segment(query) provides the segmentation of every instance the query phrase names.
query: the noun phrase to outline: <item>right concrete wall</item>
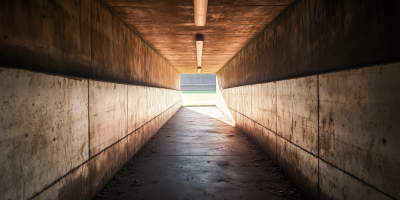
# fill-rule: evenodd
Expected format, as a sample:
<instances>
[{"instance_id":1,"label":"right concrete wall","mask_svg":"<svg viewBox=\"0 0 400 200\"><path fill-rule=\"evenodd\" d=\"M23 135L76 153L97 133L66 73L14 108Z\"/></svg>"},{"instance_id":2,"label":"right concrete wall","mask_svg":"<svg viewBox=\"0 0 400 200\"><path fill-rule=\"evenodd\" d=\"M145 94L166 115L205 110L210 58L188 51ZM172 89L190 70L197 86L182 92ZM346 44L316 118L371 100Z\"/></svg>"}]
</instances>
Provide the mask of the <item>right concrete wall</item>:
<instances>
[{"instance_id":1,"label":"right concrete wall","mask_svg":"<svg viewBox=\"0 0 400 200\"><path fill-rule=\"evenodd\" d=\"M260 84L241 86L217 91L217 106L235 122L237 126L252 137L284 170L309 198L316 199L400 199L400 193L400 158L398 154L400 150L400 126L398 122L400 118L400 80L398 76L400 72L400 63L394 63L304 77Z\"/></svg>"},{"instance_id":2,"label":"right concrete wall","mask_svg":"<svg viewBox=\"0 0 400 200\"><path fill-rule=\"evenodd\" d=\"M400 1L365 0L361 1L297 0L223 67L217 74L217 106L234 121L238 127L248 134L278 163L310 199L400 199L400 156L396 155L400 150L399 120L400 62L400 12Z\"/></svg>"},{"instance_id":3,"label":"right concrete wall","mask_svg":"<svg viewBox=\"0 0 400 200\"><path fill-rule=\"evenodd\" d=\"M220 88L225 88L267 82L332 71L383 63L400 61L400 13L400 1L392 0L358 0L354 1L344 0L296 0L242 50L223 67L217 74Z\"/></svg>"}]
</instances>

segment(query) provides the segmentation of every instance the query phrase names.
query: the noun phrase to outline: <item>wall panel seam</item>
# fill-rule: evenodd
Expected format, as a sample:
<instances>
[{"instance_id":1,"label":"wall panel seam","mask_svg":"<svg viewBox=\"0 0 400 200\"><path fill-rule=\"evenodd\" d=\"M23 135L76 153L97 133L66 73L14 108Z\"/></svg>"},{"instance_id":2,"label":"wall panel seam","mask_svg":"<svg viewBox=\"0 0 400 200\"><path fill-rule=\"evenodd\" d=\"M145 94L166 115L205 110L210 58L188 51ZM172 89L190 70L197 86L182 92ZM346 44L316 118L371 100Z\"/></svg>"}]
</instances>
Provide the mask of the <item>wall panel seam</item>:
<instances>
[{"instance_id":1,"label":"wall panel seam","mask_svg":"<svg viewBox=\"0 0 400 200\"><path fill-rule=\"evenodd\" d=\"M87 80L88 92L87 110L88 116L88 151L89 155L88 153L88 157L90 160L90 110L89 106L90 101L89 97L90 99L90 86L89 79L85 79Z\"/></svg>"},{"instance_id":2,"label":"wall panel seam","mask_svg":"<svg viewBox=\"0 0 400 200\"><path fill-rule=\"evenodd\" d=\"M127 136L129 135L128 131L129 131L128 125L129 121L129 114L128 116L129 110L129 89L127 85L126 86L127 91L126 89L127 96L126 103L126 131L125 131ZM128 158L128 154L129 148L127 144L127 146L127 156ZM128 145L128 142L127 143Z\"/></svg>"},{"instance_id":3,"label":"wall panel seam","mask_svg":"<svg viewBox=\"0 0 400 200\"><path fill-rule=\"evenodd\" d=\"M320 130L319 117L320 119L319 113L320 107L319 84L319 75L317 75L317 123L317 133L318 137L317 138L318 144L317 144L318 164L318 170L317 178L318 176L317 187L317 199L320 199L320 165Z\"/></svg>"},{"instance_id":4,"label":"wall panel seam","mask_svg":"<svg viewBox=\"0 0 400 200\"><path fill-rule=\"evenodd\" d=\"M147 45L159 56L166 62L171 66L168 67L171 67L177 73L179 73L177 69L163 56L146 40L140 36L137 32L123 20L111 9L105 3L101 1L98 1L104 6L116 17L117 17L120 22L127 28L135 34L143 41L144 41L146 45Z\"/></svg>"},{"instance_id":5,"label":"wall panel seam","mask_svg":"<svg viewBox=\"0 0 400 200\"><path fill-rule=\"evenodd\" d=\"M316 158L318 158L317 155L315 155L307 150L290 141L285 138L284 137L279 135L275 132L259 123L260 122L257 122L250 118L237 111L233 109L231 110L233 110L239 114L247 118L257 124L263 127L277 135L279 137L285 140L290 143L306 152Z\"/></svg>"},{"instance_id":6,"label":"wall panel seam","mask_svg":"<svg viewBox=\"0 0 400 200\"><path fill-rule=\"evenodd\" d=\"M31 200L33 199L47 190L56 184L64 178L80 168L81 167L96 157L110 148L123 140L133 133L138 129L135 129L135 131L133 131L129 134L122 138L117 141L101 151L97 154L94 155L84 162L78 166L70 170L64 175L59 178L58 178L47 186L46 186L39 192L38 192L28 199ZM178 101L172 106L167 109L163 112L158 115L157 116L157 117L168 110L173 108L176 104L180 103L180 101ZM152 119L144 124L143 126L151 121L156 118L156 117ZM161 128L155 132L155 133L159 131L163 126L161 126ZM166 124L167 122L163 123ZM172 117L171 115L170 119ZM138 130L140 128L139 126Z\"/></svg>"},{"instance_id":7,"label":"wall panel seam","mask_svg":"<svg viewBox=\"0 0 400 200\"><path fill-rule=\"evenodd\" d=\"M333 164L328 162L321 158L318 159L320 160L326 164L334 168L351 177L362 183L371 188L377 191L383 195L394 200L396 200L396 198L382 191L376 187L371 184L368 183L352 174L340 168Z\"/></svg>"},{"instance_id":8,"label":"wall panel seam","mask_svg":"<svg viewBox=\"0 0 400 200\"><path fill-rule=\"evenodd\" d=\"M377 191L387 197L393 199L397 199L390 195L380 190L376 187L371 184L370 184L359 178L333 164L326 161L320 158L319 157L319 121L318 122L318 151L317 155L315 155L307 150L290 141L283 137L277 134L277 129L276 132L275 132L256 121L252 119L232 108L228 106L227 105L228 108L245 117L257 124L261 126L274 133L276 136L281 138L293 145L299 148L305 152L318 159L318 183L317 181L318 187L318 197L317 197L319 200L319 176L320 172L319 167L319 160L320 160L334 168L355 179L369 187ZM318 97L318 119L319 120L319 96ZM319 82L317 80L317 82L319 86ZM243 129L239 127L242 131ZM318 88L318 92L319 92L319 88L317 87ZM278 157L276 157L277 161Z\"/></svg>"},{"instance_id":9,"label":"wall panel seam","mask_svg":"<svg viewBox=\"0 0 400 200\"><path fill-rule=\"evenodd\" d=\"M277 92L277 83L275 82L274 81L275 85L276 101L275 100L276 107L276 111L275 116L276 114L275 118L276 118L275 126L276 130L275 128L276 134L275 132L276 136L276 146L275 155L276 153L275 158L277 160L278 149L277 145L278 147L277 139L278 135L277 137L278 130L277 128L278 120L277 115L278 117L278 106L277 95L278 97Z\"/></svg>"}]
</instances>

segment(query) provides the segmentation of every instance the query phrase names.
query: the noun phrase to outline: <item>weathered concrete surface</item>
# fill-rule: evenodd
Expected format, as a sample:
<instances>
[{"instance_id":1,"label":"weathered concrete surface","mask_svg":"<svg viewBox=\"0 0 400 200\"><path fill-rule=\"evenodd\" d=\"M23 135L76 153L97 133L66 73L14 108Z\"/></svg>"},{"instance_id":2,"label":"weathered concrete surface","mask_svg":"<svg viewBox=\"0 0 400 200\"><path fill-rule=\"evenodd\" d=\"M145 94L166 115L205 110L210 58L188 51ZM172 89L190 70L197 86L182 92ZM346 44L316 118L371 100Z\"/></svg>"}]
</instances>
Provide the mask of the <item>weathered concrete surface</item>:
<instances>
[{"instance_id":1,"label":"weathered concrete surface","mask_svg":"<svg viewBox=\"0 0 400 200\"><path fill-rule=\"evenodd\" d=\"M288 141L283 138L278 136L277 139L277 157L276 157L278 165L288 174L295 183L305 194L308 198L313 199L318 199L318 157L315 156L294 145Z\"/></svg>"},{"instance_id":2,"label":"weathered concrete surface","mask_svg":"<svg viewBox=\"0 0 400 200\"><path fill-rule=\"evenodd\" d=\"M90 199L125 162L145 144L148 140L181 106L181 91L157 88L153 88L153 103L157 104L154 110L155 117L150 121L144 121L140 129L134 129L132 134L128 136L128 101L129 97L141 95L143 105L131 105L132 111L136 107L144 106L143 113L147 110L147 96L139 91L147 91L149 87L128 85L84 79L58 76L16 69L0 67L0 88L1 92L0 117L0 171L0 199ZM172 106L162 108L162 102L167 102ZM137 88L133 91L127 88ZM134 133L137 137L132 140ZM169 92L169 96L164 95Z\"/></svg>"},{"instance_id":3,"label":"weathered concrete surface","mask_svg":"<svg viewBox=\"0 0 400 200\"><path fill-rule=\"evenodd\" d=\"M182 107L174 117L160 131L148 144L110 183L106 189L100 192L96 199L219 199L303 199L299 193L271 160L261 153L251 141L235 127L230 120L214 107Z\"/></svg>"},{"instance_id":4,"label":"weathered concrete surface","mask_svg":"<svg viewBox=\"0 0 400 200\"><path fill-rule=\"evenodd\" d=\"M0 32L1 36L0 43L0 65L42 72L108 81L175 89L180 90L179 74L172 66L129 27L117 17L99 0L66 1L56 0L36 0L27 2L23 0L5 0L0 9Z\"/></svg>"},{"instance_id":5,"label":"weathered concrete surface","mask_svg":"<svg viewBox=\"0 0 400 200\"><path fill-rule=\"evenodd\" d=\"M318 160L317 156L313 155L294 145L277 134L269 130L262 126L256 121L240 113L237 113L237 117L236 126L249 135L255 142L257 144L272 158L276 159L278 163L305 194L308 198L315 199L318 197ZM302 141L297 141L300 145L304 145ZM247 86L239 88L251 88ZM317 140L314 142L318 145ZM244 107L248 107L248 105L244 105ZM276 118L276 115L271 117ZM316 130L319 127L315 126ZM297 133L292 134L297 136ZM280 85L278 81L277 85ZM280 131L279 127L277 131ZM318 149L316 145L316 151ZM315 123L318 124L317 120ZM318 134L316 134L317 138Z\"/></svg>"},{"instance_id":6,"label":"weathered concrete surface","mask_svg":"<svg viewBox=\"0 0 400 200\"><path fill-rule=\"evenodd\" d=\"M120 82L141 85L145 85L168 88L175 89L180 89L179 73L161 56L129 27L122 21L106 6L101 1L93 0L91 8L93 22L92 27L92 61L90 75L98 79L109 80L116 82Z\"/></svg>"},{"instance_id":7,"label":"weathered concrete surface","mask_svg":"<svg viewBox=\"0 0 400 200\"><path fill-rule=\"evenodd\" d=\"M147 88L146 94L147 94L146 104L147 110L144 112L147 112L147 117L148 115L147 121L149 121L155 117L158 113L158 108L160 104L159 104L162 97L158 95L160 95L160 93L158 93L157 88Z\"/></svg>"},{"instance_id":8,"label":"weathered concrete surface","mask_svg":"<svg viewBox=\"0 0 400 200\"><path fill-rule=\"evenodd\" d=\"M87 199L91 197L89 189L85 190L81 189L86 185L91 185L90 179L88 175L88 168L86 163L78 168L70 172L67 176L63 177L53 185L46 190L31 199L37 200L41 200L45 199L48 200L69 199L67 198L74 199Z\"/></svg>"},{"instance_id":9,"label":"weathered concrete surface","mask_svg":"<svg viewBox=\"0 0 400 200\"><path fill-rule=\"evenodd\" d=\"M252 119L259 123L270 130L276 133L276 116L277 106L276 101L277 103L276 82L270 82L272 83L260 84L252 85L252 94L251 98L252 104Z\"/></svg>"},{"instance_id":10,"label":"weathered concrete surface","mask_svg":"<svg viewBox=\"0 0 400 200\"><path fill-rule=\"evenodd\" d=\"M319 121L320 137L319 143L321 159L355 176L359 179L372 185L387 194L398 199L400 198L400 174L399 170L400 162L400 133L399 135L400 126L399 122L400 118L400 81L399 77L400 71L400 63L391 64L320 75L319 80L320 105L319 112L320 117ZM333 179L330 174L323 175L329 179Z\"/></svg>"},{"instance_id":11,"label":"weathered concrete surface","mask_svg":"<svg viewBox=\"0 0 400 200\"><path fill-rule=\"evenodd\" d=\"M90 199L95 193L101 189L104 184L108 181L127 160L127 137L126 139L121 140L108 148L107 150L102 152L91 159L83 165L82 165L77 169L70 173L55 184L34 198L35 200L48 199L68 200L69 199Z\"/></svg>"},{"instance_id":12,"label":"weathered concrete surface","mask_svg":"<svg viewBox=\"0 0 400 200\"><path fill-rule=\"evenodd\" d=\"M113 176L117 171L128 159L127 149L128 139L124 138L117 143L111 146L105 151L104 151L89 161L87 165L88 169L88 175L90 179L90 185L84 185L85 189L89 191L89 196L93 196L95 192L100 190L103 185L107 182L109 178ZM69 197L68 193L65 193L63 199L68 199ZM71 183L72 186L76 184ZM70 191L72 194L73 190Z\"/></svg>"},{"instance_id":13,"label":"weathered concrete surface","mask_svg":"<svg viewBox=\"0 0 400 200\"><path fill-rule=\"evenodd\" d=\"M299 78L232 88L220 90L217 106L233 118L237 126L249 135L271 158L275 158L280 165L309 198L334 199L399 199L399 172L400 160L396 152L400 152L400 137L397 132L400 128L398 124L400 117L400 111L398 107L400 83L398 76L400 72L400 63L393 63ZM270 89L262 89L262 84L266 86L276 84L276 103L277 109L276 116L271 115L271 110L255 109L262 107L265 102L274 102L268 99L272 96ZM272 121L278 119L276 132L263 125L260 116L265 114ZM252 105L245 104L242 96L229 94L246 94L243 88L248 89L252 87L251 93ZM253 107L252 119L237 110L245 111L248 107ZM236 106L235 110L228 106ZM236 101L238 104L229 104Z\"/></svg>"},{"instance_id":14,"label":"weathered concrete surface","mask_svg":"<svg viewBox=\"0 0 400 200\"><path fill-rule=\"evenodd\" d=\"M0 17L2 19L0 23L0 64L6 66L14 67L39 71L75 76L80 74L85 75L89 74L89 70L91 59L91 5L90 7L91 0L73 1L69 1L55 0L51 1L39 0L30 1L18 0L7 0L2 2Z\"/></svg>"},{"instance_id":15,"label":"weathered concrete surface","mask_svg":"<svg viewBox=\"0 0 400 200\"><path fill-rule=\"evenodd\" d=\"M89 80L89 112L90 134L90 156L92 157L111 145L124 137L128 134L127 129L127 85L113 83Z\"/></svg>"},{"instance_id":16,"label":"weathered concrete surface","mask_svg":"<svg viewBox=\"0 0 400 200\"><path fill-rule=\"evenodd\" d=\"M209 1L207 16L207 23L204 27L195 26L194 22L193 5L193 1L187 0L162 0L140 1L112 0L104 0L108 7L119 17L146 40L171 63L181 73L197 73L196 50L195 46L196 34L204 34L204 40L202 68L201 73L215 73L222 67L255 36L267 25L295 0L243 1L233 1L219 0Z\"/></svg>"},{"instance_id":17,"label":"weathered concrete surface","mask_svg":"<svg viewBox=\"0 0 400 200\"><path fill-rule=\"evenodd\" d=\"M308 77L286 80L276 82L277 86L277 134L315 155L318 155L318 100L317 79L317 75Z\"/></svg>"},{"instance_id":18,"label":"weathered concrete surface","mask_svg":"<svg viewBox=\"0 0 400 200\"><path fill-rule=\"evenodd\" d=\"M147 122L156 117L161 113L168 109L176 103L180 101L180 91L172 90L168 89L152 88L138 86L132 85L128 85L128 133L130 133L137 129L143 125Z\"/></svg>"},{"instance_id":19,"label":"weathered concrete surface","mask_svg":"<svg viewBox=\"0 0 400 200\"><path fill-rule=\"evenodd\" d=\"M91 7L92 22L91 35L91 48L92 52L91 57L91 64L90 71L93 77L102 80L107 80L125 82L125 78L124 53L125 33L130 30L105 6L99 1L92 1L90 5Z\"/></svg>"},{"instance_id":20,"label":"weathered concrete surface","mask_svg":"<svg viewBox=\"0 0 400 200\"><path fill-rule=\"evenodd\" d=\"M99 0L67 1L52 0L16 1L6 0L0 8L0 35L0 64L15 68L28 69L36 72L13 69L1 69L0 74L5 77L0 80L2 102L0 116L1 121L0 158L1 167L0 182L0 199L28 199L34 197L38 199L89 199L137 149L128 151L128 131L135 132L138 127L148 124L143 133L147 139L169 118L158 117L150 122L147 113L147 87L140 86L136 94L128 93L128 84L133 84L175 89L179 89L179 73L159 54L120 20L105 6ZM172 89L168 99L165 95L165 89L153 89L157 94L153 95L153 118L173 108L163 105L180 105L180 92ZM136 104L145 105L136 108L137 114L127 115L136 109L133 104L130 111L127 105L136 103L128 101L130 95L140 97ZM71 78L36 73L41 72L72 76ZM175 112L169 112L169 117Z\"/></svg>"},{"instance_id":21,"label":"weathered concrete surface","mask_svg":"<svg viewBox=\"0 0 400 200\"><path fill-rule=\"evenodd\" d=\"M143 95L139 93L139 91L141 87L140 86L128 85L127 88L128 92L127 99L127 104L128 120L127 118L128 125L127 123L128 128L127 133L129 134L136 130L139 126L140 127L141 115L140 115L143 108L140 107L146 107L142 104L140 104L140 100Z\"/></svg>"},{"instance_id":22,"label":"weathered concrete surface","mask_svg":"<svg viewBox=\"0 0 400 200\"><path fill-rule=\"evenodd\" d=\"M335 199L357 199L374 200L379 199L381 200L394 199L387 196L372 188L366 184L361 182L353 177L324 162L320 160L319 165L319 177L320 199L324 199L328 200Z\"/></svg>"},{"instance_id":23,"label":"weathered concrete surface","mask_svg":"<svg viewBox=\"0 0 400 200\"><path fill-rule=\"evenodd\" d=\"M147 123L110 147L106 150L97 155L86 163L63 178L54 185L34 198L38 200L43 199L91 199L117 171L120 167L144 145L148 140L151 137L168 121L170 117L178 111L181 106L182 105L178 102L166 110L151 121Z\"/></svg>"},{"instance_id":24,"label":"weathered concrete surface","mask_svg":"<svg viewBox=\"0 0 400 200\"><path fill-rule=\"evenodd\" d=\"M147 105L147 88L145 87L139 87L138 89L138 93L132 95L137 95L138 99L139 97L138 103L138 107L132 107L132 108L137 110L137 117L138 115L137 122L137 128L138 128L146 123L148 118Z\"/></svg>"},{"instance_id":25,"label":"weathered concrete surface","mask_svg":"<svg viewBox=\"0 0 400 200\"><path fill-rule=\"evenodd\" d=\"M178 102L157 116L151 121L145 124L130 134L128 136L128 156L130 157L134 155L153 135L156 132L178 111L181 106L182 105Z\"/></svg>"},{"instance_id":26,"label":"weathered concrete surface","mask_svg":"<svg viewBox=\"0 0 400 200\"><path fill-rule=\"evenodd\" d=\"M238 108L242 108L242 113L246 116L250 118L252 118L252 90L251 86L242 86L240 92L241 100L241 104L239 105L245 105Z\"/></svg>"},{"instance_id":27,"label":"weathered concrete surface","mask_svg":"<svg viewBox=\"0 0 400 200\"><path fill-rule=\"evenodd\" d=\"M270 156L268 157L270 157L275 160L277 159L277 136L275 133L264 127L263 128L263 134L262 140L263 144L259 146Z\"/></svg>"},{"instance_id":28,"label":"weathered concrete surface","mask_svg":"<svg viewBox=\"0 0 400 200\"><path fill-rule=\"evenodd\" d=\"M67 78L31 72L30 71L0 67L0 74L0 135L0 199L28 199L69 171L85 162L89 157L88 118L88 81L84 79Z\"/></svg>"},{"instance_id":29,"label":"weathered concrete surface","mask_svg":"<svg viewBox=\"0 0 400 200\"><path fill-rule=\"evenodd\" d=\"M106 150L97 155L81 166L68 174L49 188L38 195L34 199L83 199L91 199L117 171L130 157L134 155L163 124L159 123L164 123L170 118L165 118L161 120L165 113L170 113L165 116L171 117L181 106L179 102L178 102L153 120L140 128L123 139L111 146ZM151 126L159 128L151 129Z\"/></svg>"},{"instance_id":30,"label":"weathered concrete surface","mask_svg":"<svg viewBox=\"0 0 400 200\"><path fill-rule=\"evenodd\" d=\"M296 0L246 46L217 72L219 87L224 88L260 83L331 71L336 70L387 62L400 61L400 40L398 36L400 32L400 15L398 11L400 7L400 1L391 1L371 0L357 1L339 0L335 1L327 0Z\"/></svg>"}]
</instances>

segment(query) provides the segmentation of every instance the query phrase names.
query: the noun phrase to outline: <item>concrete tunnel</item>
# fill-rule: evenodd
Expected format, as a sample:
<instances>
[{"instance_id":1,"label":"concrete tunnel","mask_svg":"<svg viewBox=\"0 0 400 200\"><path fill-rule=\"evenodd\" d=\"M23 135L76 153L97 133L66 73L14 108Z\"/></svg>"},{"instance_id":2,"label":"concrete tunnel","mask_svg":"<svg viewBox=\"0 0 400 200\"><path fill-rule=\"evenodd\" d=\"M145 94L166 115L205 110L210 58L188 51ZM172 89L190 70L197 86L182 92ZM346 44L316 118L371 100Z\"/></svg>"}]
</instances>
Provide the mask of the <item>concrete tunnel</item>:
<instances>
[{"instance_id":1,"label":"concrete tunnel","mask_svg":"<svg viewBox=\"0 0 400 200\"><path fill-rule=\"evenodd\" d=\"M400 1L396 0L210 0L206 6L205 26L195 25L194 0L5 0L0 7L0 172L0 199L10 200L43 199L400 199ZM183 107L180 86L180 74L217 74L217 107ZM200 40L202 45L200 58L196 45Z\"/></svg>"}]
</instances>

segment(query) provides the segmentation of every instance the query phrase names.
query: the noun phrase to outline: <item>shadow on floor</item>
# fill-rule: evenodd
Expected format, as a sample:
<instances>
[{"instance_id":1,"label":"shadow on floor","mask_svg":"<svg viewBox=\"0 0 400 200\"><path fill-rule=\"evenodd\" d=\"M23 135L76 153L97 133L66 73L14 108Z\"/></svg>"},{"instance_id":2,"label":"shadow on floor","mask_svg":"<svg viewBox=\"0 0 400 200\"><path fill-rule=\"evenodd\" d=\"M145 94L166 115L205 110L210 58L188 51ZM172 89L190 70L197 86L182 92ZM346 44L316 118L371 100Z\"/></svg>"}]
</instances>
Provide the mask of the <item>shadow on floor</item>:
<instances>
[{"instance_id":1,"label":"shadow on floor","mask_svg":"<svg viewBox=\"0 0 400 200\"><path fill-rule=\"evenodd\" d=\"M230 199L304 199L299 191L282 172L273 161L266 156L254 143L236 128L232 122L215 107L182 107L156 135L119 172L103 190L99 192L95 199Z\"/></svg>"}]
</instances>

